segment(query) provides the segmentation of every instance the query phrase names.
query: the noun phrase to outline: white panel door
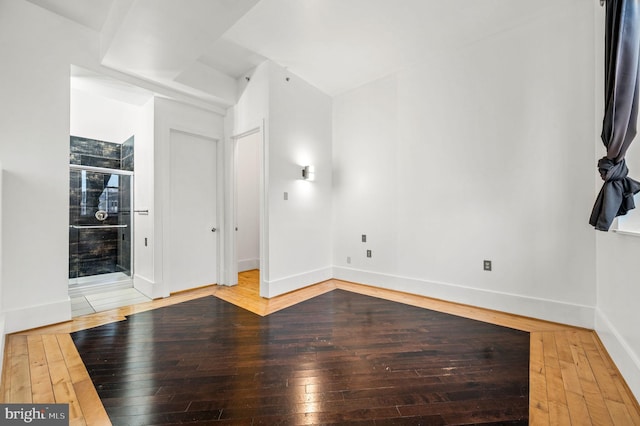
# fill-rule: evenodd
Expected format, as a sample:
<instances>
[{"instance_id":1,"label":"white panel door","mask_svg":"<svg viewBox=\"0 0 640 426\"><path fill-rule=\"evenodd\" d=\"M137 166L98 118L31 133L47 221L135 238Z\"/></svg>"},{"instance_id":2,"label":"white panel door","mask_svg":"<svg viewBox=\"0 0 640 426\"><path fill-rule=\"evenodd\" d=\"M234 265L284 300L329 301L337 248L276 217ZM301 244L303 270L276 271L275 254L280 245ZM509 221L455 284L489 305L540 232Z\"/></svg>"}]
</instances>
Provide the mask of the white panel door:
<instances>
[{"instance_id":1,"label":"white panel door","mask_svg":"<svg viewBox=\"0 0 640 426\"><path fill-rule=\"evenodd\" d=\"M171 130L170 141L170 211L168 254L170 266L170 291L174 292L205 285L217 283L217 240L218 232L211 232L217 226L216 140Z\"/></svg>"}]
</instances>

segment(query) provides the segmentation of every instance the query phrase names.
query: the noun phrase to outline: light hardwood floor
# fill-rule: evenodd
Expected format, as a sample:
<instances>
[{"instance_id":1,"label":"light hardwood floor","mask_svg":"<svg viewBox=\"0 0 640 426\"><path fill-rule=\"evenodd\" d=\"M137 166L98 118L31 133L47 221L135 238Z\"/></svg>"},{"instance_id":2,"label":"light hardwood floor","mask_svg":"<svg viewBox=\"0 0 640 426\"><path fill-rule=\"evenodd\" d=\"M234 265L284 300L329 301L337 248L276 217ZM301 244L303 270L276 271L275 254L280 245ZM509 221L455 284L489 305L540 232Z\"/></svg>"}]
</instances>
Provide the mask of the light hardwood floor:
<instances>
[{"instance_id":1,"label":"light hardwood floor","mask_svg":"<svg viewBox=\"0 0 640 426\"><path fill-rule=\"evenodd\" d=\"M126 320L127 315L209 295L213 295L262 316L266 315L337 288L530 332L530 425L640 425L640 407L601 343L595 332L588 330L387 290L335 280L328 281L271 299L260 299L257 288L258 271L241 273L238 286L232 287L209 286L177 294L167 298L89 315L64 323L18 333L7 336L0 396L0 402L39 403L70 403L71 425L110 425L109 419L87 372L70 337L71 332L112 322Z\"/></svg>"}]
</instances>

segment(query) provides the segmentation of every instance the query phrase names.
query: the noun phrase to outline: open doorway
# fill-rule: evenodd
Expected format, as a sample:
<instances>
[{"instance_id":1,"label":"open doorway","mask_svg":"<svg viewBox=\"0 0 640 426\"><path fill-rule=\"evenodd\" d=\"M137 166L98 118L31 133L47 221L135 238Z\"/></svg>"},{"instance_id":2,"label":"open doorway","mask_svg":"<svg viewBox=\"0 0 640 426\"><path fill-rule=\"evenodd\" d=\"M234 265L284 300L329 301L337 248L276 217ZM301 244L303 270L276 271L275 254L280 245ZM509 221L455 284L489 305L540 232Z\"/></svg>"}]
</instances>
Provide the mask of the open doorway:
<instances>
[{"instance_id":1,"label":"open doorway","mask_svg":"<svg viewBox=\"0 0 640 426\"><path fill-rule=\"evenodd\" d=\"M136 188L138 184L138 155L134 154L152 143L150 136L152 123L144 118L152 103L153 93L95 72L72 65L70 69L69 160L69 288L73 316L78 316L138 302L150 300L135 289L134 275L138 274L134 240L138 231L134 208Z\"/></svg>"},{"instance_id":2,"label":"open doorway","mask_svg":"<svg viewBox=\"0 0 640 426\"><path fill-rule=\"evenodd\" d=\"M263 166L262 155L263 134L261 129L246 133L235 138L235 205L235 242L237 265L237 272L244 272L253 271L257 274L262 275L261 236L261 195ZM263 282L264 276L256 281Z\"/></svg>"}]
</instances>

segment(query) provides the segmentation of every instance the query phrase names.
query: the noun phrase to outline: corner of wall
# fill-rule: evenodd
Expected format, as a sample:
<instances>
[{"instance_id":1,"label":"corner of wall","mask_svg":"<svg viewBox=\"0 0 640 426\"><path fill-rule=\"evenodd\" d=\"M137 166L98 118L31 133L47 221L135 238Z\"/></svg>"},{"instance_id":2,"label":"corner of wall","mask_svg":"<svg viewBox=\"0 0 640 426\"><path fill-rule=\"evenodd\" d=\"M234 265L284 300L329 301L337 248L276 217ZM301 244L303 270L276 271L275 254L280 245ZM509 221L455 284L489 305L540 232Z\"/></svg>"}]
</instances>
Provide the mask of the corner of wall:
<instances>
[{"instance_id":1,"label":"corner of wall","mask_svg":"<svg viewBox=\"0 0 640 426\"><path fill-rule=\"evenodd\" d=\"M279 279L266 282L267 294L262 295L267 298L271 298L296 290L334 278L333 277L333 267L328 267L286 277Z\"/></svg>"},{"instance_id":2,"label":"corner of wall","mask_svg":"<svg viewBox=\"0 0 640 426\"><path fill-rule=\"evenodd\" d=\"M626 382L636 399L640 400L640 360L624 337L614 326L602 310L596 307L595 316L595 330L602 343Z\"/></svg>"}]
</instances>

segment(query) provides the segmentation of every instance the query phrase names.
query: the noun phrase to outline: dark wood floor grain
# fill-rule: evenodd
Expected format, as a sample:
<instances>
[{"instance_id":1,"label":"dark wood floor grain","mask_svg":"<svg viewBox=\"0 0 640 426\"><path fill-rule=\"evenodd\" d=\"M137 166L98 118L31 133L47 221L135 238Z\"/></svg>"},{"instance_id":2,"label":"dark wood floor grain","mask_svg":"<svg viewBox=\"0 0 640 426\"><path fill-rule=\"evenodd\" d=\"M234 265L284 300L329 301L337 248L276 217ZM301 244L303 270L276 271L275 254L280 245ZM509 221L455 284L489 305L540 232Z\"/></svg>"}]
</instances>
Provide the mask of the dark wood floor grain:
<instances>
[{"instance_id":1,"label":"dark wood floor grain","mask_svg":"<svg viewBox=\"0 0 640 426\"><path fill-rule=\"evenodd\" d=\"M323 424L342 423L388 425L401 424L432 425L455 424L528 424L529 333L340 290L335 290L262 318L214 297L207 297L129 316L127 320L73 333L72 337L114 425L222 424Z\"/></svg>"}]
</instances>

